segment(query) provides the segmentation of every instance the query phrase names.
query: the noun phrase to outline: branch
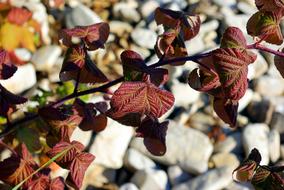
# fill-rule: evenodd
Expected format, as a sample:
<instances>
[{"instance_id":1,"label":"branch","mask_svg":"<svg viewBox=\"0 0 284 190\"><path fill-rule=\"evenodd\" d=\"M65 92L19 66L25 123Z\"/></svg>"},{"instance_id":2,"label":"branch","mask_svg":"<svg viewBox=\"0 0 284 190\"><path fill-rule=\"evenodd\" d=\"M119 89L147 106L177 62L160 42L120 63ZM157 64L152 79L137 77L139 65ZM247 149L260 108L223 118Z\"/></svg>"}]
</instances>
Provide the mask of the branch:
<instances>
[{"instance_id":1,"label":"branch","mask_svg":"<svg viewBox=\"0 0 284 190\"><path fill-rule=\"evenodd\" d=\"M282 57L284 57L284 53L279 51L268 48L262 45L257 42L256 43L249 45L247 45L247 49L255 49L266 52Z\"/></svg>"}]
</instances>

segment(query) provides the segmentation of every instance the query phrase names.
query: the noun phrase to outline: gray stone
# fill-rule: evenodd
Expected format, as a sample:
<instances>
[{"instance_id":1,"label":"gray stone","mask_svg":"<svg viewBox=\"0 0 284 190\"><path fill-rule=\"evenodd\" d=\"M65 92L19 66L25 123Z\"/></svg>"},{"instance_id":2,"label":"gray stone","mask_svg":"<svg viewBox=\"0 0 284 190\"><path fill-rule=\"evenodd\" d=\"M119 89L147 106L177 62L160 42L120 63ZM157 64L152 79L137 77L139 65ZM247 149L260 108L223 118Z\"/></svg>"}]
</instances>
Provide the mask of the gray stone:
<instances>
[{"instance_id":1,"label":"gray stone","mask_svg":"<svg viewBox=\"0 0 284 190\"><path fill-rule=\"evenodd\" d=\"M272 118L273 113L274 109L274 107L270 101L266 99L263 99L259 101L251 101L248 107L247 108L248 115L251 121L257 123L265 123L269 124Z\"/></svg>"},{"instance_id":2,"label":"gray stone","mask_svg":"<svg viewBox=\"0 0 284 190\"><path fill-rule=\"evenodd\" d=\"M66 13L66 24L68 28L72 28L79 25L84 26L94 24L102 21L100 17L93 11L91 9L80 3L76 7L72 8L69 12Z\"/></svg>"},{"instance_id":3,"label":"gray stone","mask_svg":"<svg viewBox=\"0 0 284 190\"><path fill-rule=\"evenodd\" d=\"M278 131L276 130L271 130L269 133L269 149L270 161L272 162L276 162L280 157L280 148L281 144L280 139L280 135Z\"/></svg>"},{"instance_id":4,"label":"gray stone","mask_svg":"<svg viewBox=\"0 0 284 190\"><path fill-rule=\"evenodd\" d=\"M283 114L278 112L274 112L272 116L271 125L270 123L271 128L276 130L280 133L284 133L284 125L283 127L284 120L284 116Z\"/></svg>"},{"instance_id":5,"label":"gray stone","mask_svg":"<svg viewBox=\"0 0 284 190\"><path fill-rule=\"evenodd\" d=\"M219 168L211 170L187 182L173 187L173 190L219 190L224 188L228 186L232 181L232 177L231 175L232 171L231 169L226 167L221 167L223 168Z\"/></svg>"},{"instance_id":6,"label":"gray stone","mask_svg":"<svg viewBox=\"0 0 284 190\"><path fill-rule=\"evenodd\" d=\"M214 152L222 152L227 153L232 152L238 154L240 154L242 151L242 134L240 132L236 132L226 138L225 140L221 142L217 142L214 147Z\"/></svg>"},{"instance_id":7,"label":"gray stone","mask_svg":"<svg viewBox=\"0 0 284 190\"><path fill-rule=\"evenodd\" d=\"M254 92L250 89L247 89L245 94L239 101L238 112L240 112L244 110L248 105L251 101L252 101Z\"/></svg>"},{"instance_id":8,"label":"gray stone","mask_svg":"<svg viewBox=\"0 0 284 190\"><path fill-rule=\"evenodd\" d=\"M150 49L154 49L154 46L156 42L157 36L157 34L153 31L143 28L136 28L132 31L131 36L131 37L136 44L142 47L144 47Z\"/></svg>"},{"instance_id":9,"label":"gray stone","mask_svg":"<svg viewBox=\"0 0 284 190\"><path fill-rule=\"evenodd\" d=\"M227 188L226 186L225 190L254 190L254 188L249 182L245 183L245 182L240 183L235 182L231 183Z\"/></svg>"},{"instance_id":10,"label":"gray stone","mask_svg":"<svg viewBox=\"0 0 284 190\"><path fill-rule=\"evenodd\" d=\"M110 21L109 24L110 28L110 32L115 34L120 37L126 34L127 36L133 29L133 27L128 23L120 21L116 21L117 20L113 21Z\"/></svg>"},{"instance_id":11,"label":"gray stone","mask_svg":"<svg viewBox=\"0 0 284 190\"><path fill-rule=\"evenodd\" d=\"M173 94L175 98L175 106L179 106L186 107L186 108L191 104L195 102L199 99L200 94L201 93L189 87L188 84L179 82L180 81L174 80L173 79L173 83L171 89Z\"/></svg>"},{"instance_id":12,"label":"gray stone","mask_svg":"<svg viewBox=\"0 0 284 190\"><path fill-rule=\"evenodd\" d=\"M165 155L160 157L151 155L146 149L143 144L143 140L138 138L134 139L131 143L131 147L132 147L147 155L151 158L157 161L166 165L178 165L186 171L191 173L198 174L207 171L208 167L208 160L213 150L213 147L208 137L199 131L191 128L187 128L172 121L170 121L168 128L167 135L166 139L167 151Z\"/></svg>"},{"instance_id":13,"label":"gray stone","mask_svg":"<svg viewBox=\"0 0 284 190\"><path fill-rule=\"evenodd\" d=\"M127 184L123 184L119 189L120 190L139 190L137 186L135 184L131 183L125 183Z\"/></svg>"},{"instance_id":14,"label":"gray stone","mask_svg":"<svg viewBox=\"0 0 284 190\"><path fill-rule=\"evenodd\" d=\"M260 94L264 96L279 96L283 94L284 90L284 84L283 79L278 78L266 75L257 79L255 86L255 90ZM276 87L278 88L275 88Z\"/></svg>"},{"instance_id":15,"label":"gray stone","mask_svg":"<svg viewBox=\"0 0 284 190\"><path fill-rule=\"evenodd\" d=\"M140 7L140 11L144 19L145 18L146 18L152 14L153 14L153 13L158 6L159 8L159 3L157 1L153 0L149 0L144 2L143 3Z\"/></svg>"},{"instance_id":16,"label":"gray stone","mask_svg":"<svg viewBox=\"0 0 284 190\"><path fill-rule=\"evenodd\" d=\"M124 155L127 149L129 143L134 133L133 128L119 124L119 123L109 118L108 120L108 124L105 130L99 133L95 138L94 142L91 146L90 151L92 154L96 155L96 160L95 160L97 164L100 164L108 168L118 169L118 168L122 167Z\"/></svg>"},{"instance_id":17,"label":"gray stone","mask_svg":"<svg viewBox=\"0 0 284 190\"><path fill-rule=\"evenodd\" d=\"M254 6L252 6L245 2L239 2L237 5L238 9L242 12L248 15L252 15L258 11L256 7Z\"/></svg>"},{"instance_id":18,"label":"gray stone","mask_svg":"<svg viewBox=\"0 0 284 190\"><path fill-rule=\"evenodd\" d=\"M140 190L159 189L167 189L168 180L167 175L163 170L140 170L136 172L135 173L133 177L132 177L130 181L136 185Z\"/></svg>"},{"instance_id":19,"label":"gray stone","mask_svg":"<svg viewBox=\"0 0 284 190\"><path fill-rule=\"evenodd\" d=\"M257 124L251 124L245 127L244 131L243 132L243 143L246 156L248 156L250 152L253 148L257 148L259 151L262 157L261 164L263 165L267 165L269 162L269 127L265 124L259 123Z\"/></svg>"},{"instance_id":20,"label":"gray stone","mask_svg":"<svg viewBox=\"0 0 284 190\"><path fill-rule=\"evenodd\" d=\"M113 9L113 13L116 18L119 18L125 21L130 22L138 22L140 19L140 15L134 7L133 7L129 4L125 2L121 2L119 3L115 3Z\"/></svg>"},{"instance_id":21,"label":"gray stone","mask_svg":"<svg viewBox=\"0 0 284 190\"><path fill-rule=\"evenodd\" d=\"M189 41L185 41L185 45L189 55L193 55L201 52L205 50L205 45L201 36L197 35L197 36Z\"/></svg>"},{"instance_id":22,"label":"gray stone","mask_svg":"<svg viewBox=\"0 0 284 190\"><path fill-rule=\"evenodd\" d=\"M211 130L213 125L215 124L215 120L214 119L211 115L204 113L200 112L196 112L196 113L189 117L187 122L190 127L198 130L204 132L202 133L207 133Z\"/></svg>"},{"instance_id":23,"label":"gray stone","mask_svg":"<svg viewBox=\"0 0 284 190\"><path fill-rule=\"evenodd\" d=\"M168 176L171 184L172 186L188 181L191 177L192 179L192 176L184 171L177 165L173 166L170 166L167 171Z\"/></svg>"},{"instance_id":24,"label":"gray stone","mask_svg":"<svg viewBox=\"0 0 284 190\"><path fill-rule=\"evenodd\" d=\"M92 131L84 131L82 130L78 127L76 127L76 128L73 132L70 138L70 141L74 141L73 140L81 142L85 147L88 146L92 137Z\"/></svg>"},{"instance_id":25,"label":"gray stone","mask_svg":"<svg viewBox=\"0 0 284 190\"><path fill-rule=\"evenodd\" d=\"M248 74L248 79L253 80L251 79L256 79L260 77L265 73L268 71L268 64L264 57L257 51L253 51L257 56L257 57L256 61L252 64L249 65L248 68L249 69Z\"/></svg>"},{"instance_id":26,"label":"gray stone","mask_svg":"<svg viewBox=\"0 0 284 190\"><path fill-rule=\"evenodd\" d=\"M31 64L24 64L26 65L18 66L18 69L12 77L6 80L0 80L0 83L6 88L13 93L18 94L23 92L24 91L29 89L35 85L37 81L36 76L36 72L34 66Z\"/></svg>"},{"instance_id":27,"label":"gray stone","mask_svg":"<svg viewBox=\"0 0 284 190\"><path fill-rule=\"evenodd\" d=\"M217 4L218 6L222 6L223 7L224 6L231 7L235 5L236 5L236 0L225 0L227 1L219 0L213 0L213 3Z\"/></svg>"},{"instance_id":28,"label":"gray stone","mask_svg":"<svg viewBox=\"0 0 284 190\"><path fill-rule=\"evenodd\" d=\"M210 160L211 160L216 168L227 167L231 168L232 170L238 167L239 165L239 161L235 154L229 153L217 153L212 156Z\"/></svg>"},{"instance_id":29,"label":"gray stone","mask_svg":"<svg viewBox=\"0 0 284 190\"><path fill-rule=\"evenodd\" d=\"M40 71L44 71L49 72L56 63L59 58L62 52L62 50L59 46L55 45L47 45L49 46L44 46L42 47L33 54L32 59L31 61L34 63L36 70Z\"/></svg>"},{"instance_id":30,"label":"gray stone","mask_svg":"<svg viewBox=\"0 0 284 190\"><path fill-rule=\"evenodd\" d=\"M153 161L149 158L143 154L136 150L132 148L129 148L126 153L124 157L124 166L128 169L134 172L138 170L144 170L155 169L156 167L156 165L154 161Z\"/></svg>"}]
</instances>

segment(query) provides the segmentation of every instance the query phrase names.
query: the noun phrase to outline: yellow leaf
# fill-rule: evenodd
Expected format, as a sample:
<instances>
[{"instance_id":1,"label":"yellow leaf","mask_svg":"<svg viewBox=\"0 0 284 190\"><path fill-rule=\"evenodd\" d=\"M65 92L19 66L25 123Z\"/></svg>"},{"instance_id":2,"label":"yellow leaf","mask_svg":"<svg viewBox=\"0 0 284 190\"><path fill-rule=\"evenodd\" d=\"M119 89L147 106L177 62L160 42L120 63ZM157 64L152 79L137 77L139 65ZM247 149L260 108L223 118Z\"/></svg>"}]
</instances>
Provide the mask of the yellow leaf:
<instances>
[{"instance_id":1,"label":"yellow leaf","mask_svg":"<svg viewBox=\"0 0 284 190\"><path fill-rule=\"evenodd\" d=\"M7 50L7 51L11 51L18 47L19 45L19 41L21 37L20 32L20 27L16 25L5 22L2 26L0 30L0 40L3 48Z\"/></svg>"},{"instance_id":2,"label":"yellow leaf","mask_svg":"<svg viewBox=\"0 0 284 190\"><path fill-rule=\"evenodd\" d=\"M22 46L23 47L31 51L35 51L36 47L35 49L34 38L34 34L30 31L29 30L27 27L23 27L22 26L21 31L20 35L21 33L20 43Z\"/></svg>"}]
</instances>

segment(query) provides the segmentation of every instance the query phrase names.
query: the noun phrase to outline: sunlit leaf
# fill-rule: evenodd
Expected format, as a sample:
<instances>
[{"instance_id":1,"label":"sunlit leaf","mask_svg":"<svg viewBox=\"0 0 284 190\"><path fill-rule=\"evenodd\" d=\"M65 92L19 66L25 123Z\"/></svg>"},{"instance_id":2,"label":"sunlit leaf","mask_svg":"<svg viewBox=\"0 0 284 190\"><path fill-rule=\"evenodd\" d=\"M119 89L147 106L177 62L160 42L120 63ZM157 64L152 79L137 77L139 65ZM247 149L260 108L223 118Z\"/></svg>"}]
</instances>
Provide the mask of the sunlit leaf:
<instances>
[{"instance_id":1,"label":"sunlit leaf","mask_svg":"<svg viewBox=\"0 0 284 190\"><path fill-rule=\"evenodd\" d=\"M274 44L281 45L283 41L283 36L279 25L282 15L278 15L280 14L276 12L270 12L260 11L256 13L249 19L249 20L247 24L247 31L250 35L259 37L260 38L264 38L265 41Z\"/></svg>"},{"instance_id":2,"label":"sunlit leaf","mask_svg":"<svg viewBox=\"0 0 284 190\"><path fill-rule=\"evenodd\" d=\"M93 161L96 158L92 154L83 152L76 155L69 168L70 172L68 178L70 182L71 180L71 184L75 189L79 189L81 188L85 173L85 172L89 166Z\"/></svg>"},{"instance_id":3,"label":"sunlit leaf","mask_svg":"<svg viewBox=\"0 0 284 190\"><path fill-rule=\"evenodd\" d=\"M276 9L280 9L282 8L283 10L284 6L284 1L282 0L255 0L255 3L258 9L260 10L271 11L275 11Z\"/></svg>"},{"instance_id":4,"label":"sunlit leaf","mask_svg":"<svg viewBox=\"0 0 284 190\"><path fill-rule=\"evenodd\" d=\"M242 32L239 28L235 27L228 27L223 34L221 42L221 48L236 48L245 49L247 44L246 39Z\"/></svg>"},{"instance_id":5,"label":"sunlit leaf","mask_svg":"<svg viewBox=\"0 0 284 190\"><path fill-rule=\"evenodd\" d=\"M248 86L247 77L248 69L248 65L252 63L256 60L256 56L254 53L244 50L233 48L220 48L213 51L213 59L215 67L217 72L225 94L227 99L238 100L243 97L245 93Z\"/></svg>"},{"instance_id":6,"label":"sunlit leaf","mask_svg":"<svg viewBox=\"0 0 284 190\"><path fill-rule=\"evenodd\" d=\"M230 125L232 127L236 127L237 116L238 112L238 101L233 101L221 98L214 98L213 106L214 110L219 117L226 123Z\"/></svg>"},{"instance_id":7,"label":"sunlit leaf","mask_svg":"<svg viewBox=\"0 0 284 190\"><path fill-rule=\"evenodd\" d=\"M174 101L174 96L170 92L158 88L154 85L149 82L125 82L117 89L112 97L110 104L111 104L111 110L117 113L117 117L121 117L129 113L139 113L142 115L144 114L158 118L168 111L173 105Z\"/></svg>"}]
</instances>

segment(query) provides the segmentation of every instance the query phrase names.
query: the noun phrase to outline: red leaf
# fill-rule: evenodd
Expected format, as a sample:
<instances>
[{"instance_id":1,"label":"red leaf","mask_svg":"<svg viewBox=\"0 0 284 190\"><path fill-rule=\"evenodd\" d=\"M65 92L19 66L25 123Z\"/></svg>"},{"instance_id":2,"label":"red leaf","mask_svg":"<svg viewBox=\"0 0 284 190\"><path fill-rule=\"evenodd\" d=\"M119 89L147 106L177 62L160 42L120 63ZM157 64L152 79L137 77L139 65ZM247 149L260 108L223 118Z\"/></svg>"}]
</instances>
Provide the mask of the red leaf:
<instances>
[{"instance_id":1,"label":"red leaf","mask_svg":"<svg viewBox=\"0 0 284 190\"><path fill-rule=\"evenodd\" d=\"M72 41L72 38L78 38L82 40L85 44L88 50L95 50L99 48L103 48L109 34L109 25L106 23L103 22L95 24L88 26L78 26L72 29L63 29L59 34L59 39L62 39L64 45L70 47L74 45Z\"/></svg>"},{"instance_id":2,"label":"red leaf","mask_svg":"<svg viewBox=\"0 0 284 190\"><path fill-rule=\"evenodd\" d=\"M247 45L246 39L242 32L239 28L235 27L228 27L225 31L222 37L221 44L221 48L236 48L245 49Z\"/></svg>"},{"instance_id":3,"label":"red leaf","mask_svg":"<svg viewBox=\"0 0 284 190\"><path fill-rule=\"evenodd\" d=\"M121 117L129 113L139 113L142 115L147 115L152 116L158 118L168 111L173 105L174 101L174 96L170 92L158 88L154 85L149 82L124 82L115 92L110 102L111 106L111 110L117 113L117 117Z\"/></svg>"},{"instance_id":4,"label":"red leaf","mask_svg":"<svg viewBox=\"0 0 284 190\"><path fill-rule=\"evenodd\" d=\"M238 107L238 103L237 101L225 100L227 99L214 98L213 106L214 110L219 117L226 123L230 125L230 127L236 127L237 116L238 112L237 113Z\"/></svg>"},{"instance_id":5,"label":"red leaf","mask_svg":"<svg viewBox=\"0 0 284 190\"><path fill-rule=\"evenodd\" d=\"M7 18L9 22L15 24L19 25L23 25L26 22L32 17L32 13L28 10L27 9L19 8L13 7L15 8L12 8L8 14Z\"/></svg>"},{"instance_id":6,"label":"red leaf","mask_svg":"<svg viewBox=\"0 0 284 190\"><path fill-rule=\"evenodd\" d=\"M79 126L83 131L94 130L95 132L99 132L105 129L105 128L107 124L107 117L103 114L96 115L96 110L94 109L95 105L91 103L85 104L82 100L78 99L76 99L73 106L74 106L74 108L82 118L82 120Z\"/></svg>"},{"instance_id":7,"label":"red leaf","mask_svg":"<svg viewBox=\"0 0 284 190\"><path fill-rule=\"evenodd\" d=\"M94 161L95 157L95 156L89 153L84 153L84 152L76 155L76 156L69 167L70 171L68 178L71 182L71 185L76 189L80 189L82 185L82 182L84 178L85 172L91 163Z\"/></svg>"},{"instance_id":8,"label":"red leaf","mask_svg":"<svg viewBox=\"0 0 284 190\"><path fill-rule=\"evenodd\" d=\"M142 121L141 125L137 128L136 132L138 137L143 137L144 139L144 143L148 151L152 153L153 155L157 156L161 156L165 154L166 152L166 145L165 141L167 128L169 122L167 121L160 123L156 120L152 120L151 118L147 117Z\"/></svg>"},{"instance_id":9,"label":"red leaf","mask_svg":"<svg viewBox=\"0 0 284 190\"><path fill-rule=\"evenodd\" d=\"M206 65L207 68L201 66L199 69L195 69L189 74L188 81L190 87L198 91L205 92L216 97L224 97L218 75L215 70L213 63L212 55L199 60L197 61L203 64L201 65Z\"/></svg>"},{"instance_id":10,"label":"red leaf","mask_svg":"<svg viewBox=\"0 0 284 190\"><path fill-rule=\"evenodd\" d=\"M58 178L53 178L55 179L51 180L50 186L49 184L49 190L64 190L65 185L64 183L64 179L61 177L56 177Z\"/></svg>"},{"instance_id":11,"label":"red leaf","mask_svg":"<svg viewBox=\"0 0 284 190\"><path fill-rule=\"evenodd\" d=\"M26 102L27 100L26 98L19 96L13 94L7 90L0 84L0 116L1 116L5 117L13 112L15 108L15 105L20 104L22 104Z\"/></svg>"},{"instance_id":12,"label":"red leaf","mask_svg":"<svg viewBox=\"0 0 284 190\"><path fill-rule=\"evenodd\" d=\"M33 161L32 157L28 151L26 146L23 144L19 147L18 151L19 155L13 155L10 157L1 162L0 163L0 180L1 180L6 183L13 186L16 185L32 174L34 172L36 167L37 167L35 162ZM27 187L27 186L31 181L33 179L28 179L23 185L23 187Z\"/></svg>"},{"instance_id":13,"label":"red leaf","mask_svg":"<svg viewBox=\"0 0 284 190\"><path fill-rule=\"evenodd\" d=\"M275 55L274 59L275 65L277 69L280 73L283 78L284 78L284 61L283 57L282 57ZM281 52L284 52L284 50L283 48Z\"/></svg>"},{"instance_id":14,"label":"red leaf","mask_svg":"<svg viewBox=\"0 0 284 190\"><path fill-rule=\"evenodd\" d=\"M51 158L60 153L68 149L67 153L65 154L61 157L56 160L56 164L57 162L61 167L66 168L71 164L72 160L74 160L78 153L82 152L84 149L84 145L77 141L73 141L70 143L62 141L55 145L51 150L47 152L47 155Z\"/></svg>"},{"instance_id":15,"label":"red leaf","mask_svg":"<svg viewBox=\"0 0 284 190\"><path fill-rule=\"evenodd\" d=\"M17 68L11 61L8 54L5 50L1 49L0 50L0 79L7 79L11 77L17 70Z\"/></svg>"},{"instance_id":16,"label":"red leaf","mask_svg":"<svg viewBox=\"0 0 284 190\"><path fill-rule=\"evenodd\" d=\"M97 82L101 83L103 82L107 82L108 80L106 77L97 67L92 61L89 56L84 50L82 46L77 46L73 48L69 48L67 52L60 72L60 76L59 76L61 81L77 80L78 74L80 71L80 75L79 82L82 83L93 83Z\"/></svg>"},{"instance_id":17,"label":"red leaf","mask_svg":"<svg viewBox=\"0 0 284 190\"><path fill-rule=\"evenodd\" d=\"M31 183L29 183L28 188L28 190L48 190L49 188L50 179L49 176L45 175L41 174L43 175L39 175L41 176L35 180L31 181Z\"/></svg>"},{"instance_id":18,"label":"red leaf","mask_svg":"<svg viewBox=\"0 0 284 190\"><path fill-rule=\"evenodd\" d=\"M248 51L234 48L226 48L214 50L213 55L214 64L217 72L225 94L227 99L238 100L243 97L246 91L248 84L247 79L248 65L256 60L256 55Z\"/></svg>"},{"instance_id":19,"label":"red leaf","mask_svg":"<svg viewBox=\"0 0 284 190\"><path fill-rule=\"evenodd\" d=\"M155 20L158 25L162 24L167 27L174 29L178 28L178 26L181 26L181 29L183 33L183 36L184 40L189 40L195 37L198 33L200 28L201 22L200 17L198 16L188 14L181 11L175 11L167 9L161 8L157 8L155 11Z\"/></svg>"},{"instance_id":20,"label":"red leaf","mask_svg":"<svg viewBox=\"0 0 284 190\"><path fill-rule=\"evenodd\" d=\"M284 8L284 2L281 0L255 0L255 3L258 9L260 10L271 11L275 11L277 9Z\"/></svg>"},{"instance_id":21,"label":"red leaf","mask_svg":"<svg viewBox=\"0 0 284 190\"><path fill-rule=\"evenodd\" d=\"M106 113L107 115L107 116L120 123L127 126L131 126L136 127L140 125L141 123L141 114L139 113L128 113L122 116L121 115L119 112L116 112L112 110L110 110Z\"/></svg>"},{"instance_id":22,"label":"red leaf","mask_svg":"<svg viewBox=\"0 0 284 190\"><path fill-rule=\"evenodd\" d=\"M173 58L186 56L188 55L187 50L185 46L184 42L178 35L177 31L173 30L168 30L170 31L165 32L161 35L158 38L155 46L155 50L159 58L168 59ZM182 65L187 61L181 61L179 62L172 64L174 65Z\"/></svg>"},{"instance_id":23,"label":"red leaf","mask_svg":"<svg viewBox=\"0 0 284 190\"><path fill-rule=\"evenodd\" d=\"M258 38L263 38L266 42L274 44L281 45L283 41L283 36L281 32L281 29L279 25L280 21L282 17L282 13L280 12L274 12L276 11L270 12L260 11L251 16L247 24L247 31L249 35L260 37Z\"/></svg>"}]
</instances>

